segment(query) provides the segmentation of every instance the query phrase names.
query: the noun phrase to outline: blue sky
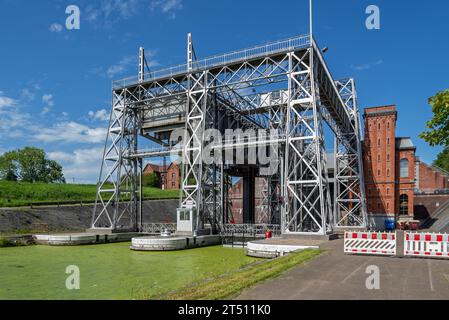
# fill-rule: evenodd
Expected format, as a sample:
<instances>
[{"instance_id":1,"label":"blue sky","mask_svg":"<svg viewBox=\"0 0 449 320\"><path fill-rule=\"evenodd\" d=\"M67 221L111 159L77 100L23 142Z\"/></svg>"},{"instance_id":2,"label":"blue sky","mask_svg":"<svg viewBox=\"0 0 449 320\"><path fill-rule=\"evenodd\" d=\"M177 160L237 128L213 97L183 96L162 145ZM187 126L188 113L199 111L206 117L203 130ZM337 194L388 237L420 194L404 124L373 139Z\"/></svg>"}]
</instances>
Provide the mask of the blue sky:
<instances>
[{"instance_id":1,"label":"blue sky","mask_svg":"<svg viewBox=\"0 0 449 320\"><path fill-rule=\"evenodd\" d=\"M197 55L202 57L243 48L308 32L308 0L280 0L275 2L259 0L222 1L186 0L84 0L62 1L0 0L0 143L0 152L30 145L43 148L50 157L63 163L67 180L75 178L77 182L95 182L98 173L111 99L111 80L136 75L138 46L144 46L154 69L185 62L186 34L192 31ZM425 128L425 122L431 118L431 108L426 104L429 97L448 87L449 58L448 23L449 2L442 0L423 1L351 0L315 0L314 35L320 45L330 47L325 57L335 78L354 77L357 82L360 107L396 104L399 112L397 136L412 136L419 154L426 162L432 162L440 149L430 147L417 137ZM71 4L79 6L81 13L81 30L65 30L65 8ZM365 8L371 4L378 5L381 13L381 30L367 30Z\"/></svg>"}]
</instances>

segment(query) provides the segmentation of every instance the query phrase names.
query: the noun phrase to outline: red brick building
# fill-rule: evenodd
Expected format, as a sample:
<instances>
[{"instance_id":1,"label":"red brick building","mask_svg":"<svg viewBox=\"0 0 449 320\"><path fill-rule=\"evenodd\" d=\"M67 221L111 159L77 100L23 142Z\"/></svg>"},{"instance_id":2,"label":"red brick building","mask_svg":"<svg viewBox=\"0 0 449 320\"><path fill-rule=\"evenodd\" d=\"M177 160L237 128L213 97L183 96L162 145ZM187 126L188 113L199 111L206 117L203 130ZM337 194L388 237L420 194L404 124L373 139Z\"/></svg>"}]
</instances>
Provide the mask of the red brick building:
<instances>
[{"instance_id":1,"label":"red brick building","mask_svg":"<svg viewBox=\"0 0 449 320\"><path fill-rule=\"evenodd\" d=\"M172 163L168 166L163 166L149 163L145 167L143 171L143 175L149 175L153 173L157 175L160 180L160 184L162 189L180 189L181 185L180 168L176 163Z\"/></svg>"},{"instance_id":2,"label":"red brick building","mask_svg":"<svg viewBox=\"0 0 449 320\"><path fill-rule=\"evenodd\" d=\"M416 156L415 160L416 188L414 199L415 208L414 212L417 219L424 220L433 217L449 200L449 174L446 172L440 169L422 162L420 158Z\"/></svg>"},{"instance_id":3,"label":"red brick building","mask_svg":"<svg viewBox=\"0 0 449 320\"><path fill-rule=\"evenodd\" d=\"M429 206L429 202L423 199L422 193L434 194L447 192L449 188L449 176L422 162L416 155L416 148L409 137L396 137L396 124L398 117L396 107L392 105L365 109L364 118L365 135L363 145L363 153L364 171L367 205L367 209L372 219L377 220L375 224L381 224L385 217L393 217L407 216L412 218L417 216L416 211L418 206L420 212L424 211L431 215L433 208L421 208ZM420 203L415 203L418 198ZM419 219L423 215L419 213Z\"/></svg>"},{"instance_id":4,"label":"red brick building","mask_svg":"<svg viewBox=\"0 0 449 320\"><path fill-rule=\"evenodd\" d=\"M420 192L424 193L433 192L441 190L449 190L449 174L433 166L431 166L421 161L419 157L416 157L416 168L417 176L416 187Z\"/></svg>"},{"instance_id":5,"label":"red brick building","mask_svg":"<svg viewBox=\"0 0 449 320\"><path fill-rule=\"evenodd\" d=\"M374 215L407 216L413 217L414 211L415 169L415 156L416 148L413 144L410 138L396 137L396 133L397 111L395 106L385 106L365 109L364 118L365 134L363 148L364 171L368 214Z\"/></svg>"}]
</instances>

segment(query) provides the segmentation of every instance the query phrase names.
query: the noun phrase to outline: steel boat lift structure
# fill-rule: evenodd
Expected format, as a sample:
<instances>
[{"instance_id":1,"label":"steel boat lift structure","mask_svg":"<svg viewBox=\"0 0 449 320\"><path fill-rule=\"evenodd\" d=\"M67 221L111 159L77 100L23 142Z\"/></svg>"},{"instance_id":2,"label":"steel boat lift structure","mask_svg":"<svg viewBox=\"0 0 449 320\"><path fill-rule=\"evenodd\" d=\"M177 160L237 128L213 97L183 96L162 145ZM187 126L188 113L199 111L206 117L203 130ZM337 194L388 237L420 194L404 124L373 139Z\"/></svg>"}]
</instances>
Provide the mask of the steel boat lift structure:
<instances>
[{"instance_id":1,"label":"steel boat lift structure","mask_svg":"<svg viewBox=\"0 0 449 320\"><path fill-rule=\"evenodd\" d=\"M195 216L193 231L218 233L230 222L231 210L230 200L231 176L242 176L245 182L244 223L279 224L282 234L304 234L325 235L340 228L367 228L367 219L362 162L360 113L358 107L354 79L334 80L315 40L310 34L200 60L196 59L192 38L189 33L187 44L187 64L161 70L145 72L145 59L144 48L139 49L139 76L112 82L112 109L91 228L118 231L142 231L142 167L144 158L171 156L175 144L182 160L182 182L179 206L181 210L191 210ZM266 175L267 164L256 163L235 165L224 159L225 150L233 149L247 153L254 149L258 150L269 146L270 165L275 164L275 170ZM334 166L333 189L327 171L324 128L326 124L334 137ZM256 222L254 215L254 177L262 177L264 182L262 214ZM207 145L203 135L210 128L220 131L219 143ZM239 135L229 136L225 133L230 129L252 130L268 134L255 136ZM209 164L202 162L203 154L212 150L219 159L218 163ZM160 147L153 149L139 149L142 138L156 142ZM176 130L184 132L180 142L169 139Z\"/></svg>"}]
</instances>

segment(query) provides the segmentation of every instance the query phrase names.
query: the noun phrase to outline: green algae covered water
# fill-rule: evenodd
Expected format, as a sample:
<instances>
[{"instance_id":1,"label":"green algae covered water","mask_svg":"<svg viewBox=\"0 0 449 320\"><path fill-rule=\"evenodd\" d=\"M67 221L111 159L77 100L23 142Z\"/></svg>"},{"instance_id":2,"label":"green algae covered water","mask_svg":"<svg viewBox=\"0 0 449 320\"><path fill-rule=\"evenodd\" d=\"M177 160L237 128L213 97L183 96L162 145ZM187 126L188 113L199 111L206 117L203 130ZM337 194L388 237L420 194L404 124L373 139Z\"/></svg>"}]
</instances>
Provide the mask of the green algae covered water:
<instances>
[{"instance_id":1,"label":"green algae covered water","mask_svg":"<svg viewBox=\"0 0 449 320\"><path fill-rule=\"evenodd\" d=\"M237 270L252 263L258 259L247 257L242 249L232 249L219 246L200 248L192 250L169 252L136 252L129 249L130 242L100 245L68 247L32 246L26 247L0 248L0 300L12 299L136 299L161 297L160 295L183 287L192 283ZM80 290L69 290L66 286L66 279L74 274L66 274L67 266L76 266L79 270Z\"/></svg>"}]
</instances>

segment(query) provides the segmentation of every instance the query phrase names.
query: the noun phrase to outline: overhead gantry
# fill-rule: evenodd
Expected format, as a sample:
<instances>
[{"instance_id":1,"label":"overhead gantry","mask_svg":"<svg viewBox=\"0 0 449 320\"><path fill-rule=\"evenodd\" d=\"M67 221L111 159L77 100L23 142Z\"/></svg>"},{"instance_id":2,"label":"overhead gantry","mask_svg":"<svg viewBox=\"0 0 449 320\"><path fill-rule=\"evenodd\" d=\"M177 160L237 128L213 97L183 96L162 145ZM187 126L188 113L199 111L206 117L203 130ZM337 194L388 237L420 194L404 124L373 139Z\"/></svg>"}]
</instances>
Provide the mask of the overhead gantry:
<instances>
[{"instance_id":1,"label":"overhead gantry","mask_svg":"<svg viewBox=\"0 0 449 320\"><path fill-rule=\"evenodd\" d=\"M195 230L199 232L206 229L216 232L229 222L231 176L244 176L249 185L244 196L245 201L254 201L254 177L262 178L264 183L262 212L259 223L280 224L283 234L326 234L337 228L363 228L367 227L361 148L360 112L359 114L354 79L334 80L314 39L306 35L200 60L196 59L190 33L187 42L187 64L155 71L144 72L144 49L140 50L139 76L113 82L111 116L92 223L92 227L119 230L139 230L142 222L142 195L141 178L143 158L179 155L182 171L180 208L193 209L197 214ZM330 138L335 140L334 161L333 194L328 170L325 140ZM159 145L153 149L140 149L139 143L144 137ZM246 203L246 222L255 223L252 203ZM269 161L251 160L251 152L267 155ZM212 139L207 136L208 129L214 129L219 134ZM204 161L206 153L213 154L215 161L208 163ZM325 136L324 127L328 125L332 136ZM230 158L225 156L227 150L234 150Z\"/></svg>"}]
</instances>

